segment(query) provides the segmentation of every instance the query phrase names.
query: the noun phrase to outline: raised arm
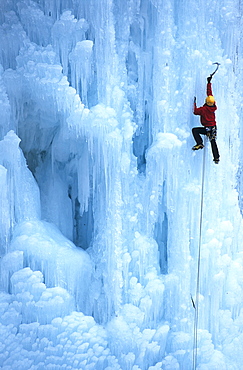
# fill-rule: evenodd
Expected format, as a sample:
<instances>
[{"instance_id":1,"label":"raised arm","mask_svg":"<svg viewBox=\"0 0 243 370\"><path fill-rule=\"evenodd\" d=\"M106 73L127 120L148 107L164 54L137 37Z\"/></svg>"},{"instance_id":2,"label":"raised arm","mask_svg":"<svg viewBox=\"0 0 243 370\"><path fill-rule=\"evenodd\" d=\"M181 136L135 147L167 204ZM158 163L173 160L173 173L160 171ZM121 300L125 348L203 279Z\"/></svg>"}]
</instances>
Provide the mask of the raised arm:
<instances>
[{"instance_id":1,"label":"raised arm","mask_svg":"<svg viewBox=\"0 0 243 370\"><path fill-rule=\"evenodd\" d=\"M207 83L207 96L211 96L210 95L212 96L213 95L212 91L212 87L211 83Z\"/></svg>"},{"instance_id":2,"label":"raised arm","mask_svg":"<svg viewBox=\"0 0 243 370\"><path fill-rule=\"evenodd\" d=\"M194 106L193 113L196 115L200 115L202 111L202 107L197 108L196 101L196 97L194 97Z\"/></svg>"},{"instance_id":3,"label":"raised arm","mask_svg":"<svg viewBox=\"0 0 243 370\"><path fill-rule=\"evenodd\" d=\"M207 78L207 96L213 95L212 91L212 87L211 82L212 76L211 76Z\"/></svg>"}]
</instances>

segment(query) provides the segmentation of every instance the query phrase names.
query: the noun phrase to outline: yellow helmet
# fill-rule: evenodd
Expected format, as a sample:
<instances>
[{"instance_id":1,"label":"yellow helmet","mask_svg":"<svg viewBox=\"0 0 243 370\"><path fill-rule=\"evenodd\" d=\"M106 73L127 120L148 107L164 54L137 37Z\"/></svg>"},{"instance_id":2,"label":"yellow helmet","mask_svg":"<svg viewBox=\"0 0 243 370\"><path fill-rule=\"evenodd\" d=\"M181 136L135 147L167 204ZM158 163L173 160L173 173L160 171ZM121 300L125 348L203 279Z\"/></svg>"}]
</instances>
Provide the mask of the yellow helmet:
<instances>
[{"instance_id":1,"label":"yellow helmet","mask_svg":"<svg viewBox=\"0 0 243 370\"><path fill-rule=\"evenodd\" d=\"M213 106L215 104L215 100L214 96L211 95L207 96L207 97L205 101L208 106Z\"/></svg>"}]
</instances>

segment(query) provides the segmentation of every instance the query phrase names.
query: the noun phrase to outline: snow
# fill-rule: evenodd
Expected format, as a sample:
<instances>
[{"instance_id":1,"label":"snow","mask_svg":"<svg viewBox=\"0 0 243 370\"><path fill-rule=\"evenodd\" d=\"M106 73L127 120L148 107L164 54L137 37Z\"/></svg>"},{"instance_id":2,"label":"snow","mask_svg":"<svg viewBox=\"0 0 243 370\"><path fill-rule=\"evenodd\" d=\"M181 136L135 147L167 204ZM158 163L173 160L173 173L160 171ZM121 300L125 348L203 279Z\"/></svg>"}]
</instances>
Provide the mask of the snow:
<instances>
[{"instance_id":1,"label":"snow","mask_svg":"<svg viewBox=\"0 0 243 370\"><path fill-rule=\"evenodd\" d=\"M242 64L242 7L233 0L213 0L200 3L194 1L130 0L93 0L80 2L76 0L10 0L0 2L0 320L0 367L5 370L20 369L172 370L193 368L193 358L195 354L195 310L191 301L198 303L196 369L241 370L243 361L242 328L243 317L242 180ZM216 113L220 161L218 165L213 164L210 144L205 140L205 150L190 152L194 142L190 129L200 125L198 117L192 114L193 96L197 97L198 106L204 103L207 77L215 70L215 62L221 63L212 84L218 108ZM200 265L198 260L200 245Z\"/></svg>"}]
</instances>

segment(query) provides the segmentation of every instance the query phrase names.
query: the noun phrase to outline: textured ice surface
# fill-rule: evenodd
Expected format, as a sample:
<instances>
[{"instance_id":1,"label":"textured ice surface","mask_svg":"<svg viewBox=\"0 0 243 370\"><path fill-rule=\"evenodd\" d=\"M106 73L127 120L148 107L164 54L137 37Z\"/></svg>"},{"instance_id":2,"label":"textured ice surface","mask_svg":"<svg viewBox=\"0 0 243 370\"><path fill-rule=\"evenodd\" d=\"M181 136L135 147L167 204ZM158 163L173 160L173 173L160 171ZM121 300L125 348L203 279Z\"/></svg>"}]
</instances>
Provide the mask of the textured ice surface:
<instances>
[{"instance_id":1,"label":"textured ice surface","mask_svg":"<svg viewBox=\"0 0 243 370\"><path fill-rule=\"evenodd\" d=\"M65 288L75 296L76 306L85 313L88 306L88 291L93 267L88 254L68 240L59 232L54 225L39 221L27 221L16 226L9 249L12 250L19 250L24 252L25 259L24 264L35 270L39 270L43 271L45 278L45 284L50 287L57 286Z\"/></svg>"},{"instance_id":2,"label":"textured ice surface","mask_svg":"<svg viewBox=\"0 0 243 370\"><path fill-rule=\"evenodd\" d=\"M243 320L242 183L242 131L239 126L242 119L242 3L231 0L216 1L106 0L79 1L75 0L9 0L0 2L0 286L0 367L5 370L21 369L170 370L192 368L195 316L192 302L196 302L199 243L201 250L198 296L197 369L240 370L243 362L242 327ZM198 105L204 104L206 79L214 69L216 60L221 65L213 80L213 90L217 103L218 143L220 154L220 165L213 164L209 143L205 142L205 151L191 152L194 141L190 130L200 122L192 113L193 96L197 96ZM203 183L203 162L205 166Z\"/></svg>"}]
</instances>

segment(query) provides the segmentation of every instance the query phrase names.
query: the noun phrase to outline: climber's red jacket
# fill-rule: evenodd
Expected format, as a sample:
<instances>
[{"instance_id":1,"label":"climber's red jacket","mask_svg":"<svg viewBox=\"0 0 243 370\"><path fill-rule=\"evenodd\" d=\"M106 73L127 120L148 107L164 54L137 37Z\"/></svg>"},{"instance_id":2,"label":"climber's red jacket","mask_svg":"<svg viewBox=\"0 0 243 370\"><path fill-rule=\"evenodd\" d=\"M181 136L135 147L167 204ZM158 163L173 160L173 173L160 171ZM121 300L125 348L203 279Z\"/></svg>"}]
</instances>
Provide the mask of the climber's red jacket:
<instances>
[{"instance_id":1,"label":"climber's red jacket","mask_svg":"<svg viewBox=\"0 0 243 370\"><path fill-rule=\"evenodd\" d=\"M206 104L205 104L201 107L197 108L196 103L195 101L194 106L194 114L196 115L200 115L200 121L203 126L216 126L215 112L217 108L216 104L212 105L214 106L209 106ZM212 90L211 83L207 83L207 96L212 95Z\"/></svg>"}]
</instances>

